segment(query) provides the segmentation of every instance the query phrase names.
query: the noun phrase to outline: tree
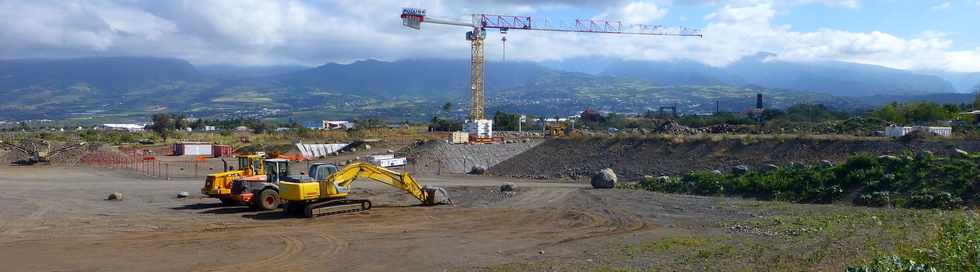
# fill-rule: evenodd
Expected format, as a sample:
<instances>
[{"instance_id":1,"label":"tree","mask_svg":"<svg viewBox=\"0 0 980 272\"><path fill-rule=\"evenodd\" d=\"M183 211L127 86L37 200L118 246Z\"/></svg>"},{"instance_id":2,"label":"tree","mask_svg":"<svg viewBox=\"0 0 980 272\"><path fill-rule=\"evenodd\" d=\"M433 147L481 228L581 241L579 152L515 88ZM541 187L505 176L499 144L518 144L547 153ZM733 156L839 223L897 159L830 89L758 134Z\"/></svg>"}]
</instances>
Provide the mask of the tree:
<instances>
[{"instance_id":1,"label":"tree","mask_svg":"<svg viewBox=\"0 0 980 272\"><path fill-rule=\"evenodd\" d=\"M499 111L497 111L494 116L494 128L498 130L507 131L516 131L518 128L518 124L520 121L520 115L516 114L511 114Z\"/></svg>"},{"instance_id":2,"label":"tree","mask_svg":"<svg viewBox=\"0 0 980 272\"><path fill-rule=\"evenodd\" d=\"M446 113L447 115L451 112L452 108L452 103L450 102L446 102L442 107L442 111Z\"/></svg>"},{"instance_id":3,"label":"tree","mask_svg":"<svg viewBox=\"0 0 980 272\"><path fill-rule=\"evenodd\" d=\"M980 84L979 84L975 87L974 87L976 95L975 94L974 109L976 110L980 110Z\"/></svg>"},{"instance_id":4,"label":"tree","mask_svg":"<svg viewBox=\"0 0 980 272\"><path fill-rule=\"evenodd\" d=\"M188 122L186 114L182 113L178 115L173 117L173 119L174 129L179 130L183 130L190 126L189 122Z\"/></svg>"},{"instance_id":5,"label":"tree","mask_svg":"<svg viewBox=\"0 0 980 272\"><path fill-rule=\"evenodd\" d=\"M162 139L166 141L168 137L172 132L174 128L174 124L173 119L170 114L164 113L158 113L151 116L152 123L149 127L150 130L159 134Z\"/></svg>"}]
</instances>

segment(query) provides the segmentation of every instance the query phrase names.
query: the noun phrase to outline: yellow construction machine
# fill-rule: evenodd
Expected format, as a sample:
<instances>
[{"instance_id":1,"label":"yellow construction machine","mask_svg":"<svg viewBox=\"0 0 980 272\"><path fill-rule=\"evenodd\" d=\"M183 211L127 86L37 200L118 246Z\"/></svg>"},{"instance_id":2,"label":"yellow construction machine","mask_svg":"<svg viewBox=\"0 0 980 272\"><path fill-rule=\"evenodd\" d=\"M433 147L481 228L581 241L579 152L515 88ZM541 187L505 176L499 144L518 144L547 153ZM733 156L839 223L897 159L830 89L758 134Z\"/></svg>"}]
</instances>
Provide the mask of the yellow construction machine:
<instances>
[{"instance_id":1,"label":"yellow construction machine","mask_svg":"<svg viewBox=\"0 0 980 272\"><path fill-rule=\"evenodd\" d=\"M550 136L557 137L561 137L566 136L566 131L568 130L568 126L566 124L562 123L555 123L557 124L552 124L546 125L547 131L547 135Z\"/></svg>"},{"instance_id":2,"label":"yellow construction machine","mask_svg":"<svg viewBox=\"0 0 980 272\"><path fill-rule=\"evenodd\" d=\"M366 210L371 208L371 200L363 199L350 199L351 186L354 181L360 178L371 179L405 191L421 201L423 205L452 204L445 189L436 187L423 187L407 173L401 173L368 163L356 162L339 169L335 166L327 164L314 166L318 169L310 169L310 178L303 180L293 179L279 182L279 195L284 204L284 213L291 215L301 214L305 217L311 218L320 213L322 209L329 208L333 210L325 213L335 213Z\"/></svg>"},{"instance_id":3,"label":"yellow construction machine","mask_svg":"<svg viewBox=\"0 0 980 272\"><path fill-rule=\"evenodd\" d=\"M201 193L210 197L219 199L224 205L240 205L240 201L236 199L232 193L232 187L233 181L237 179L262 180L267 178L265 171L264 156L260 155L241 155L237 156L238 162L238 169L229 168L226 163L224 171L216 173L210 174L206 177L204 185L201 190Z\"/></svg>"}]
</instances>

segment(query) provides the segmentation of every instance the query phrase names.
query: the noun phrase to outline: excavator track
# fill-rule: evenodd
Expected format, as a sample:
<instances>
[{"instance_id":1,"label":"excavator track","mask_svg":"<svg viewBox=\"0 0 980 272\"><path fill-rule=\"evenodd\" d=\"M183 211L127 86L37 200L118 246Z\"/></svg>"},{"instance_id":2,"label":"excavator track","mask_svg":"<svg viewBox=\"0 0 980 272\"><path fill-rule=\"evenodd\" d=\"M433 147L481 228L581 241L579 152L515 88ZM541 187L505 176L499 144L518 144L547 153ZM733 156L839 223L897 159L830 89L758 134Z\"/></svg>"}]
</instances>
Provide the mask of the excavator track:
<instances>
[{"instance_id":1,"label":"excavator track","mask_svg":"<svg viewBox=\"0 0 980 272\"><path fill-rule=\"evenodd\" d=\"M311 218L318 216L348 213L370 210L372 206L371 200L361 199L341 199L315 203L309 203L302 207L302 217ZM299 206L295 209L287 209L286 213L295 212L299 212Z\"/></svg>"}]
</instances>

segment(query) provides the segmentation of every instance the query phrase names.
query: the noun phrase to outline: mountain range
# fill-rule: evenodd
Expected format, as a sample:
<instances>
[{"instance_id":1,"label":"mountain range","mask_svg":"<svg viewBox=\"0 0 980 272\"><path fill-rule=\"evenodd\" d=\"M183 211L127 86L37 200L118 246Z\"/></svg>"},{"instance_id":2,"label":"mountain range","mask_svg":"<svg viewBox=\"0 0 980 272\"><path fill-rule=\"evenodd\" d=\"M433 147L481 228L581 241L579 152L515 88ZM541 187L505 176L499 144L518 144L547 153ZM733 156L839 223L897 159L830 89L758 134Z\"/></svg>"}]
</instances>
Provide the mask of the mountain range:
<instances>
[{"instance_id":1,"label":"mountain range","mask_svg":"<svg viewBox=\"0 0 980 272\"><path fill-rule=\"evenodd\" d=\"M803 63L775 60L772 54L762 53L746 57L725 67L714 67L690 60L662 61L638 61L578 59L544 63L550 68L633 79L647 80L662 85L720 85L743 86L748 85L769 88L826 93L837 96L858 97L880 95L918 95L934 93L942 93L967 92L972 85L980 83L980 76L958 78L956 87L942 77L932 74L894 69L880 66L841 62L811 62Z\"/></svg>"},{"instance_id":2,"label":"mountain range","mask_svg":"<svg viewBox=\"0 0 980 272\"><path fill-rule=\"evenodd\" d=\"M206 65L195 66L181 59L142 57L105 58L0 60L0 92L5 98L0 104L0 119L58 118L141 117L156 111L181 111L204 117L268 117L311 118L376 116L424 119L434 114L442 103L454 101L459 115L463 115L469 93L469 60L414 59L389 62L368 60L344 64L330 63L316 67L289 66L251 67ZM903 101L924 99L965 100L970 96L952 94L960 87L980 84L980 76L972 74L955 75L955 84L945 79L953 76L905 71L877 66L839 62L795 63L770 60L770 55L762 54L745 58L726 67L714 67L691 61L629 61L606 59L572 59L559 62L490 62L486 67L488 107L546 114L564 114L588 107L620 111L638 111L675 103L690 112L710 111L716 101L734 110L749 104L754 93L764 93L775 99L768 105L780 107L799 102L821 102L843 107L856 107L895 100Z\"/></svg>"}]
</instances>

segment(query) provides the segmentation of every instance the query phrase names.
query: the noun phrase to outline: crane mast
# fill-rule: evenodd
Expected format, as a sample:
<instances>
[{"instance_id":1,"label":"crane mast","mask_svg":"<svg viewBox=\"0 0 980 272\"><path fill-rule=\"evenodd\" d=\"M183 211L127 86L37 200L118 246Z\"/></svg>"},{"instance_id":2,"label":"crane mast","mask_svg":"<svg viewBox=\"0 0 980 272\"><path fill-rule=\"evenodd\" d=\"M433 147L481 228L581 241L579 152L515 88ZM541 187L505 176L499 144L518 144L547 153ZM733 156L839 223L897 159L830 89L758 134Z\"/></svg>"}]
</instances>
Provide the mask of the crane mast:
<instances>
[{"instance_id":1,"label":"crane mast","mask_svg":"<svg viewBox=\"0 0 980 272\"><path fill-rule=\"evenodd\" d=\"M425 9L411 8L403 8L401 16L404 26L415 29L420 31L422 23L449 25L468 27L473 30L467 32L466 39L471 42L471 64L470 71L471 87L471 106L466 130L471 134L476 134L477 139L492 137L492 120L486 120L485 109L485 66L484 45L487 29L500 29L502 34L512 29L563 32L613 34L660 36L702 37L700 30L682 27L675 27L653 26L636 24L628 25L616 21L581 19L553 22L546 19L538 20L528 16L497 15L485 14L472 14L470 22L455 20L435 18L427 16Z\"/></svg>"}]
</instances>

